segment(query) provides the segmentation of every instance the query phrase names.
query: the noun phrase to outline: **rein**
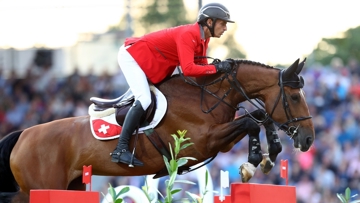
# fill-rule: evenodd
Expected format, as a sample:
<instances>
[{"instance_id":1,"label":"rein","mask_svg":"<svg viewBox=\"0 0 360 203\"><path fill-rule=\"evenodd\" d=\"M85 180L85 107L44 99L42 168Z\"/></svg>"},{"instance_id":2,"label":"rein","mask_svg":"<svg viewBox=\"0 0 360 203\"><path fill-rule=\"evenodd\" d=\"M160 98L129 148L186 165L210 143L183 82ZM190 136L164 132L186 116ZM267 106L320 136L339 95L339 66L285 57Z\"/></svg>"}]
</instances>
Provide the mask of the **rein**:
<instances>
[{"instance_id":1,"label":"rein","mask_svg":"<svg viewBox=\"0 0 360 203\"><path fill-rule=\"evenodd\" d=\"M198 87L201 89L201 110L205 113L209 113L217 107L221 102L225 104L236 111L243 107L236 106L236 108L224 100L229 94L233 89L242 94L244 98L258 109L263 110L265 106L263 102L257 98L255 99L256 103L251 99L248 96L245 92L240 83L236 78L238 68L234 68L231 72L225 74L221 77L209 83L200 85L192 79L183 75L179 69L180 76L184 79L184 81L189 84ZM258 120L245 110L248 115L259 123L263 123L270 119L278 128L282 130L288 135L292 138L297 134L297 130L299 126L289 126L289 124L300 121L312 118L312 116L300 117L295 118L292 116L284 89L284 84L287 84L283 80L283 74L285 70L281 70L279 73L279 80L280 92L270 114L270 115L264 112L266 117L262 120ZM222 97L220 97L207 89L206 87L215 84L224 80L227 79L231 85L229 89L225 93ZM283 106L287 119L289 120L282 124L277 122L272 119L272 116L279 102L281 98ZM217 103L207 110L203 110L202 104L204 96L204 92L206 92L219 100ZM234 67L238 65L236 61ZM232 79L229 78L231 75Z\"/></svg>"},{"instance_id":2,"label":"rein","mask_svg":"<svg viewBox=\"0 0 360 203\"><path fill-rule=\"evenodd\" d=\"M200 95L201 99L201 103L200 106L202 111L207 114L214 110L221 102L226 104L228 106L236 111L240 109L239 107L235 107L223 100L229 95L229 94L233 88L232 86L230 87L222 97L220 97L207 89L206 87L209 86L213 85L226 79L230 80L229 79L228 77L229 73L225 73L222 77L218 78L215 80L209 83L200 85L197 82L190 78L183 75L179 69L179 67L177 67L179 71L180 75L183 79L185 83L198 87L201 89L201 93ZM207 110L204 110L202 104L204 96L204 91L211 95L219 100L219 101Z\"/></svg>"}]
</instances>

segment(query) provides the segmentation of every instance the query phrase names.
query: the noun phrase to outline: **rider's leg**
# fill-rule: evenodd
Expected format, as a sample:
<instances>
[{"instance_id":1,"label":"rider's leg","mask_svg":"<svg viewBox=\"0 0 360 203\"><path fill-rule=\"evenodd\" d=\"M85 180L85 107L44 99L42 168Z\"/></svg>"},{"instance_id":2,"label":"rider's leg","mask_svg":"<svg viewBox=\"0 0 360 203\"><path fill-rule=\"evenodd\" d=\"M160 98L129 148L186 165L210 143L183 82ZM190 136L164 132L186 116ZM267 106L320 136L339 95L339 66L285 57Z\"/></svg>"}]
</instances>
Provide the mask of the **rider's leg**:
<instances>
[{"instance_id":1,"label":"rider's leg","mask_svg":"<svg viewBox=\"0 0 360 203\"><path fill-rule=\"evenodd\" d=\"M114 151L111 155L111 161L119 163L132 164L139 166L144 164L133 156L133 163L130 163L132 155L130 151L128 146L131 136L136 129L140 124L141 118L151 102L150 88L149 87L146 76L142 70L138 65L131 55L127 52L125 47L122 46L119 51L118 59L120 67L127 82L129 86L135 97L135 101L133 106L129 110L126 116L122 127L122 131L120 135L118 144Z\"/></svg>"}]
</instances>

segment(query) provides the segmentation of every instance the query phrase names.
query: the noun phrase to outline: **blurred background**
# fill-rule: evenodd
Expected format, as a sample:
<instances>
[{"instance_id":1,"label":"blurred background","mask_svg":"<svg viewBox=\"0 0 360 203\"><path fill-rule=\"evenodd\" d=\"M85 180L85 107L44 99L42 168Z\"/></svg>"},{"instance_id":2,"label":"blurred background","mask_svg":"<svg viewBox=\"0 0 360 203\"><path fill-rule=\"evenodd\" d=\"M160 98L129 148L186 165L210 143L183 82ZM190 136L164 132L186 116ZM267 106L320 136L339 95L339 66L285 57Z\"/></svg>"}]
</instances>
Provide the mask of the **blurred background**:
<instances>
[{"instance_id":1,"label":"blurred background","mask_svg":"<svg viewBox=\"0 0 360 203\"><path fill-rule=\"evenodd\" d=\"M298 203L306 203L339 202L335 193L344 193L346 187L350 187L353 194L360 194L360 101L360 20L357 14L360 3L356 0L347 0L339 1L331 0L303 1L267 0L245 1L221 0L230 11L231 17L237 23L228 25L228 31L219 39L211 39L208 55L215 58L224 59L228 57L251 60L278 67L287 67L298 58L307 58L306 66L302 73L306 84L304 88L315 126L316 140L311 150L305 153L294 152L292 141L279 131L283 146L283 151L279 156L275 168L267 175L263 175L259 169L250 182L284 185L284 180L279 177L280 159L289 159L289 185L296 186ZM117 64L117 52L127 36L139 36L152 31L183 24L194 23L200 6L215 1L199 0L101 0L61 0L0 0L0 96L0 138L12 131L66 117L86 115L90 97L116 98L126 91L128 87ZM207 165L213 181L215 190L219 191L219 178L220 170L227 170L230 174L230 182L241 182L238 167L247 160L248 144L246 137L228 153L220 153L214 161ZM123 185L132 185L141 187L144 183L144 177L112 177L94 176L93 181L93 190L107 192L108 182L114 186ZM266 138L261 131L262 149L266 151ZM189 173L185 178L196 182L196 175ZM197 186L182 189L197 193ZM248 104L243 103L249 109L253 108ZM224 193L229 194L229 188Z\"/></svg>"}]
</instances>

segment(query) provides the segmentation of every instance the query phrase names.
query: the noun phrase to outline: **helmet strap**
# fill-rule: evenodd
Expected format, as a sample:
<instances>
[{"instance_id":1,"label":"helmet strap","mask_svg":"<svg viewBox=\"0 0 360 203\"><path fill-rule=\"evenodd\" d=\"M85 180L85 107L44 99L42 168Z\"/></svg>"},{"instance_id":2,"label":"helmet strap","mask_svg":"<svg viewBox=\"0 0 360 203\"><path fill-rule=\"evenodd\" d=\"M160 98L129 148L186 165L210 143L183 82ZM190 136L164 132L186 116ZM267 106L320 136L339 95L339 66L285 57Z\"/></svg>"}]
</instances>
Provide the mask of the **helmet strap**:
<instances>
[{"instance_id":1,"label":"helmet strap","mask_svg":"<svg viewBox=\"0 0 360 203\"><path fill-rule=\"evenodd\" d=\"M212 21L212 26L210 27L209 28L210 31L213 38L215 36L214 33L215 24L217 19L215 18L213 18Z\"/></svg>"},{"instance_id":2,"label":"helmet strap","mask_svg":"<svg viewBox=\"0 0 360 203\"><path fill-rule=\"evenodd\" d=\"M215 24L217 19L215 18L211 18L212 20L212 24L213 25L209 26L206 21L205 22L204 20L202 24L206 26L209 30L211 34L212 37L214 37L214 32Z\"/></svg>"}]
</instances>

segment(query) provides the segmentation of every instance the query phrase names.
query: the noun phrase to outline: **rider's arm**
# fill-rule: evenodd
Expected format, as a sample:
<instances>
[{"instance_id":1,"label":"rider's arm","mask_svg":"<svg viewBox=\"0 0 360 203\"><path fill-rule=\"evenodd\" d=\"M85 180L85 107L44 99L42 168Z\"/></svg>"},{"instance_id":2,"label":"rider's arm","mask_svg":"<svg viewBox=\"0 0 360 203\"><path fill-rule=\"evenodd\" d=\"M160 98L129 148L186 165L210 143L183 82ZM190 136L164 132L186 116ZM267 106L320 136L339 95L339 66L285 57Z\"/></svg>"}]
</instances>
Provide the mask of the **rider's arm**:
<instances>
[{"instance_id":1,"label":"rider's arm","mask_svg":"<svg viewBox=\"0 0 360 203\"><path fill-rule=\"evenodd\" d=\"M205 64L203 65L197 65L194 61L195 53L197 50L202 52L202 56L206 56L206 51L207 45L198 38L200 37L193 34L195 33L189 32L184 32L179 35L177 39L177 50L179 58L180 64L180 65L185 76L201 76L209 74L212 74L216 73L216 69L214 65ZM207 60L201 60L203 61L207 63Z\"/></svg>"}]
</instances>

